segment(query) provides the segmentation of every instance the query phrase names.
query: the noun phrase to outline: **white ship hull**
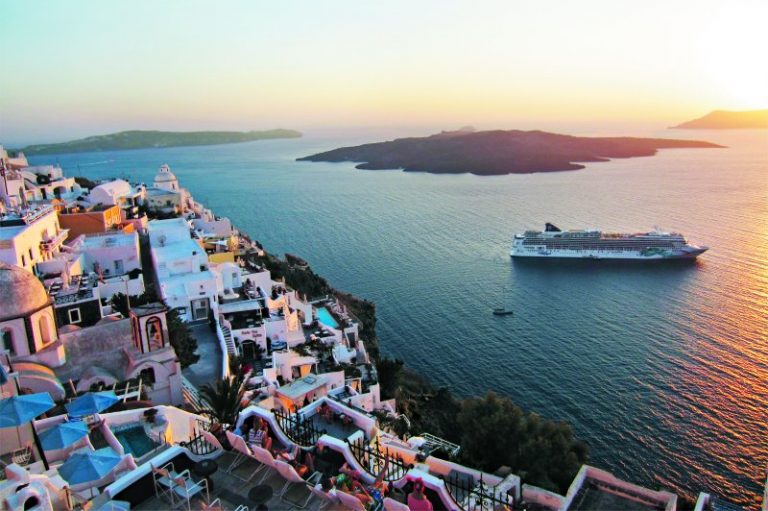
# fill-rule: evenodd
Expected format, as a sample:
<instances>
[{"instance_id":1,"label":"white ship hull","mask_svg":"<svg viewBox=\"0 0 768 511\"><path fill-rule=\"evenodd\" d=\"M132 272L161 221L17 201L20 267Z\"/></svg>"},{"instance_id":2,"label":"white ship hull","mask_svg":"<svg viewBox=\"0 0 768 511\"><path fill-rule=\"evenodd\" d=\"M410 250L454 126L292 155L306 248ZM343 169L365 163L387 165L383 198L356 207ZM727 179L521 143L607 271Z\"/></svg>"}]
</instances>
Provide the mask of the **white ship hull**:
<instances>
[{"instance_id":1,"label":"white ship hull","mask_svg":"<svg viewBox=\"0 0 768 511\"><path fill-rule=\"evenodd\" d=\"M620 233L606 233L596 230L579 230L563 231L547 222L545 231L528 231L514 236L510 256L517 258L579 259L594 260L658 261L671 260L693 260L709 248L689 244L681 234L656 231L624 234Z\"/></svg>"},{"instance_id":2,"label":"white ship hull","mask_svg":"<svg viewBox=\"0 0 768 511\"><path fill-rule=\"evenodd\" d=\"M706 248L690 247L678 249L662 250L652 253L644 253L637 251L621 251L579 250L531 249L526 247L521 249L513 248L509 255L514 258L539 258L564 259L609 260L654 261L682 259L694 259L706 250Z\"/></svg>"}]
</instances>

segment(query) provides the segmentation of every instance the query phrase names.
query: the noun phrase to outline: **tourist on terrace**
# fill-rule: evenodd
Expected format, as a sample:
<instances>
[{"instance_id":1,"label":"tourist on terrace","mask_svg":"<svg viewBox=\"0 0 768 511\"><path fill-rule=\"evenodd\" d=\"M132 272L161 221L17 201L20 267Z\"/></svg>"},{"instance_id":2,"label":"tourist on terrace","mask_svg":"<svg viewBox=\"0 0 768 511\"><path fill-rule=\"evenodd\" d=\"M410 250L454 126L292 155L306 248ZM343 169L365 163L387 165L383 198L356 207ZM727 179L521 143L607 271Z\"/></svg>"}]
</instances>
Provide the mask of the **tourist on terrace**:
<instances>
[{"instance_id":1,"label":"tourist on terrace","mask_svg":"<svg viewBox=\"0 0 768 511\"><path fill-rule=\"evenodd\" d=\"M329 477L335 472L335 466L332 457L332 451L322 444L316 444L307 450L305 461L311 471L318 471Z\"/></svg>"},{"instance_id":2,"label":"tourist on terrace","mask_svg":"<svg viewBox=\"0 0 768 511\"><path fill-rule=\"evenodd\" d=\"M315 472L313 458L309 451L301 449L299 449L295 457L286 456L287 461L302 478L306 479L307 475Z\"/></svg>"},{"instance_id":3,"label":"tourist on terrace","mask_svg":"<svg viewBox=\"0 0 768 511\"><path fill-rule=\"evenodd\" d=\"M433 506L430 500L426 496L424 492L424 485L422 479L417 479L413 481L413 489L407 498L407 504L411 511L433 511Z\"/></svg>"},{"instance_id":4,"label":"tourist on terrace","mask_svg":"<svg viewBox=\"0 0 768 511\"><path fill-rule=\"evenodd\" d=\"M334 478L330 477L326 475L323 475L320 481L316 486L316 488L322 491L332 497L336 497L336 489L334 485Z\"/></svg>"},{"instance_id":5,"label":"tourist on terrace","mask_svg":"<svg viewBox=\"0 0 768 511\"><path fill-rule=\"evenodd\" d=\"M368 485L364 485L361 480L361 476L359 472L353 469L346 463L340 469L341 473L336 479L337 487L357 497L366 506L374 502L382 502L384 498L389 492L389 485L384 480L388 469L389 459L385 458L384 466L372 484ZM339 478L342 482L342 486L339 486ZM350 487L350 490L345 489Z\"/></svg>"},{"instance_id":6,"label":"tourist on terrace","mask_svg":"<svg viewBox=\"0 0 768 511\"><path fill-rule=\"evenodd\" d=\"M257 423L252 427L249 430L247 434L247 443L252 450L254 446L261 447L271 451L272 444L272 440L270 436L267 423L261 418L259 418Z\"/></svg>"},{"instance_id":7,"label":"tourist on terrace","mask_svg":"<svg viewBox=\"0 0 768 511\"><path fill-rule=\"evenodd\" d=\"M334 483L338 491L343 491L359 499L363 505L368 506L373 502L373 499L359 480L353 475L345 473L341 473L335 478Z\"/></svg>"},{"instance_id":8,"label":"tourist on terrace","mask_svg":"<svg viewBox=\"0 0 768 511\"><path fill-rule=\"evenodd\" d=\"M327 402L323 402L320 406L318 412L321 418L327 422L332 422L333 418L333 411Z\"/></svg>"}]
</instances>

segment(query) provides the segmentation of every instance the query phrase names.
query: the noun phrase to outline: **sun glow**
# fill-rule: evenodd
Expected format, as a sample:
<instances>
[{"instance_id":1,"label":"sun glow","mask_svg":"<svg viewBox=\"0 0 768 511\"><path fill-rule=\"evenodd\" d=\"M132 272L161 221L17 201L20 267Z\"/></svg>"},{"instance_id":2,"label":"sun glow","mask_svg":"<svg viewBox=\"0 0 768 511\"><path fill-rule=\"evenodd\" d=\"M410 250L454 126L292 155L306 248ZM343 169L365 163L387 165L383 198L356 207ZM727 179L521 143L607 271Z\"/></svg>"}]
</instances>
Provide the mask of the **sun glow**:
<instances>
[{"instance_id":1,"label":"sun glow","mask_svg":"<svg viewBox=\"0 0 768 511\"><path fill-rule=\"evenodd\" d=\"M702 57L712 85L727 104L720 108L745 109L759 109L768 107L768 67L765 63L764 52L766 45L765 32L768 27L768 4L762 2L746 3L729 4L727 9L721 8L718 16L714 16L708 29L701 34L703 51Z\"/></svg>"}]
</instances>

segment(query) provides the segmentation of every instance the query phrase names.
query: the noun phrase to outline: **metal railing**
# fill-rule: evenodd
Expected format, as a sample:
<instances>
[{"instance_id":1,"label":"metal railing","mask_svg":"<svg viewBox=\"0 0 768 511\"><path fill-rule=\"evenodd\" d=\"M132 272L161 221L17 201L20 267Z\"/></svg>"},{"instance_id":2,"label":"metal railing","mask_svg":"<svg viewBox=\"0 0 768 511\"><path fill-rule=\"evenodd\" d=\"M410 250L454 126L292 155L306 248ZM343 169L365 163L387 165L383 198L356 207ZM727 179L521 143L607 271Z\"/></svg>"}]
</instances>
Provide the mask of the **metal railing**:
<instances>
[{"instance_id":1,"label":"metal railing","mask_svg":"<svg viewBox=\"0 0 768 511\"><path fill-rule=\"evenodd\" d=\"M481 472L479 482L475 482L474 478L470 476L460 477L459 473L454 473L444 479L445 486L448 492L459 507L465 511L493 511L503 509L513 509L514 505L514 497L503 490L498 490L493 486L486 483Z\"/></svg>"},{"instance_id":2,"label":"metal railing","mask_svg":"<svg viewBox=\"0 0 768 511\"><path fill-rule=\"evenodd\" d=\"M315 426L311 418L304 418L298 413L294 414L284 413L276 409L272 411L280 428L291 441L302 447L310 447L316 444L318 440L324 433Z\"/></svg>"},{"instance_id":3,"label":"metal railing","mask_svg":"<svg viewBox=\"0 0 768 511\"><path fill-rule=\"evenodd\" d=\"M428 433L422 433L420 436L426 440L426 445L430 451L437 450L442 450L448 454L453 460L457 457L460 451L460 446L447 440Z\"/></svg>"},{"instance_id":4,"label":"metal railing","mask_svg":"<svg viewBox=\"0 0 768 511\"><path fill-rule=\"evenodd\" d=\"M200 456L205 456L214 453L217 448L211 444L200 434L195 430L193 430L193 437L188 441L179 443L180 446L186 448L193 454Z\"/></svg>"},{"instance_id":5,"label":"metal railing","mask_svg":"<svg viewBox=\"0 0 768 511\"><path fill-rule=\"evenodd\" d=\"M407 464L399 457L394 455L386 446L382 448L379 442L379 438L377 436L376 439L370 442L363 439L359 439L353 442L347 441L352 453L361 466L373 477L378 478L385 469L386 471L383 476L383 480L390 482L402 479L410 469L412 467Z\"/></svg>"}]
</instances>

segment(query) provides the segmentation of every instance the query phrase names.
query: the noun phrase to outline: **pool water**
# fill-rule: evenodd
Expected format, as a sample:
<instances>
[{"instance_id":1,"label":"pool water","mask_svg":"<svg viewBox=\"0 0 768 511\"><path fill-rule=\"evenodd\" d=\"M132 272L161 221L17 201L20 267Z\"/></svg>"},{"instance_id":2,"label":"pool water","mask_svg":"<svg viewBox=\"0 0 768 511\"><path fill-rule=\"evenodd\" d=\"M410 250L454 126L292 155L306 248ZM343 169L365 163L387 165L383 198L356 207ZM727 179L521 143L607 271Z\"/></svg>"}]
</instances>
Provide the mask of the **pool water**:
<instances>
[{"instance_id":1,"label":"pool water","mask_svg":"<svg viewBox=\"0 0 768 511\"><path fill-rule=\"evenodd\" d=\"M338 324L326 307L317 307L316 310L316 315L319 322L328 327L332 328L337 329L339 325Z\"/></svg>"},{"instance_id":2,"label":"pool water","mask_svg":"<svg viewBox=\"0 0 768 511\"><path fill-rule=\"evenodd\" d=\"M154 449L158 444L148 437L142 425L131 427L114 432L115 435L125 450L126 454L132 454L134 458L138 458Z\"/></svg>"}]
</instances>

